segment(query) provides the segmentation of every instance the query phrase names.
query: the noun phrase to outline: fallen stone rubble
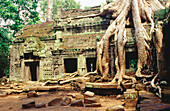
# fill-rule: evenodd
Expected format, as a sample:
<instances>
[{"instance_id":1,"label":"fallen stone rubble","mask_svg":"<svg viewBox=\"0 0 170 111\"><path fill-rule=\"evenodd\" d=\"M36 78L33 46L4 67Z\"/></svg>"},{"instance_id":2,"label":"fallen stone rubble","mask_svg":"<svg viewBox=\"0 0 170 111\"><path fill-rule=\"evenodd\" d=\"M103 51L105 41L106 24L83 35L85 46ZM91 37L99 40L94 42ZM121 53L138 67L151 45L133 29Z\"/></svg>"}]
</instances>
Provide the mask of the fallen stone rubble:
<instances>
[{"instance_id":1,"label":"fallen stone rubble","mask_svg":"<svg viewBox=\"0 0 170 111\"><path fill-rule=\"evenodd\" d=\"M49 91L47 92L53 91L71 91L75 90L76 91L80 91L80 94L68 93L66 97L57 97L53 99L47 103L42 102L38 103L35 102L37 101L32 101L22 104L22 108L24 109L31 108L41 108L54 106L58 105L60 106L81 107L102 107L102 102L101 102L99 97L98 96L96 97L95 93L90 91L83 92L85 91L85 84L90 81L92 76L88 77L90 75L87 75L83 77L77 77L73 78L73 77L62 79L55 80L51 81L41 82L34 82L22 83L8 82L1 84L0 89L0 97L5 97L11 94L15 93L19 94L20 93L25 93L27 94L27 98L38 97L39 97L38 91ZM132 87L130 87L126 88L126 91L122 94L124 95L120 94L115 96L116 99L124 102L123 104L119 105L114 105L110 107L106 108L106 111L137 111L135 110L144 111L161 110L165 111L169 109L170 109L170 104L167 104L163 103L161 99L152 93L145 91L145 88L144 88L139 84L136 85L136 90L134 89L127 89ZM98 84L97 82L98 87L102 88L106 88L106 86L110 88L114 86L114 85L107 84L109 85ZM95 83L91 84L88 84L95 87L97 87Z\"/></svg>"},{"instance_id":2,"label":"fallen stone rubble","mask_svg":"<svg viewBox=\"0 0 170 111\"><path fill-rule=\"evenodd\" d=\"M167 104L163 103L161 99L153 94L153 93L148 92L144 91L140 91L139 94L139 104L137 104L137 109L141 111L169 111L170 109L170 104Z\"/></svg>"},{"instance_id":3,"label":"fallen stone rubble","mask_svg":"<svg viewBox=\"0 0 170 111\"><path fill-rule=\"evenodd\" d=\"M35 101L33 101L26 103L22 104L22 108L24 109L31 108L39 108L54 106L58 105L63 106L82 107L100 107L102 106L100 102L100 98L95 97L95 94L92 92L88 91L83 94L72 95L71 93L67 95L68 96L64 98L60 97L57 97L50 101L46 104L44 103L40 103L36 104ZM29 93L30 94L31 94L31 97L37 97L37 96L36 92L31 91L31 93L30 91L27 95L27 97L30 97ZM32 96L33 95L35 95L36 94L36 96Z\"/></svg>"}]
</instances>

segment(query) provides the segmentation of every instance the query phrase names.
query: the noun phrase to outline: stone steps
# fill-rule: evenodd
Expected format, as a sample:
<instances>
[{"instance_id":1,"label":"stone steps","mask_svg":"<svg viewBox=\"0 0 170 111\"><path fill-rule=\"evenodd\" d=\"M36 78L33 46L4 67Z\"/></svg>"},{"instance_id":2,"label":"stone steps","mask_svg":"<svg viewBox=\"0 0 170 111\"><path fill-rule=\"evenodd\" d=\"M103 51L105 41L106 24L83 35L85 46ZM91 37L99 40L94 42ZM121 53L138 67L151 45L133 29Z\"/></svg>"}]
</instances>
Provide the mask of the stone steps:
<instances>
[{"instance_id":1,"label":"stone steps","mask_svg":"<svg viewBox=\"0 0 170 111\"><path fill-rule=\"evenodd\" d=\"M139 104L137 104L137 109L141 111L169 111L170 109L170 104L163 103L161 99L153 94L153 93L148 92L144 91L139 91Z\"/></svg>"}]
</instances>

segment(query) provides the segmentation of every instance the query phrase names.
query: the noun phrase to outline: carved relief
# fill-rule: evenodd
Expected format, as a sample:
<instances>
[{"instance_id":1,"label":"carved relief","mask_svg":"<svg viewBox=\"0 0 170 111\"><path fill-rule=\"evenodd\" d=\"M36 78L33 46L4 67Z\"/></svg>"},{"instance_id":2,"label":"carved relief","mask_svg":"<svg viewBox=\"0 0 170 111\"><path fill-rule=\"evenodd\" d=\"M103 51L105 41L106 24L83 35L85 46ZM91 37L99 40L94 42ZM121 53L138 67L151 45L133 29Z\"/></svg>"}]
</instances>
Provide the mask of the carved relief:
<instances>
[{"instance_id":1,"label":"carved relief","mask_svg":"<svg viewBox=\"0 0 170 111\"><path fill-rule=\"evenodd\" d=\"M53 59L51 58L45 58L42 60L43 72L43 78L48 79L50 79L54 77L53 74Z\"/></svg>"},{"instance_id":2,"label":"carved relief","mask_svg":"<svg viewBox=\"0 0 170 111\"><path fill-rule=\"evenodd\" d=\"M23 54L23 53L37 52L41 52L45 47L45 45L41 42L39 38L35 37L29 37L28 39L27 37L24 43L21 47L22 51L21 49L22 56ZM34 54L36 55L37 53Z\"/></svg>"}]
</instances>

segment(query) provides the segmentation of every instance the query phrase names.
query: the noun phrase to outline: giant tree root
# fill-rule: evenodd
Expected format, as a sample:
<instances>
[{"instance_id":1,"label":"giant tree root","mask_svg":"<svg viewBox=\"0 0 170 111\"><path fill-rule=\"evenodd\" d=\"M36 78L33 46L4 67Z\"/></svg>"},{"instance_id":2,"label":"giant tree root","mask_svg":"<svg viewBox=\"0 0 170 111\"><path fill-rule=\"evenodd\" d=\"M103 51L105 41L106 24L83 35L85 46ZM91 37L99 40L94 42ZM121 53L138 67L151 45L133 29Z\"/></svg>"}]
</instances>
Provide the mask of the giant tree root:
<instances>
[{"instance_id":1,"label":"giant tree root","mask_svg":"<svg viewBox=\"0 0 170 111\"><path fill-rule=\"evenodd\" d=\"M152 15L153 15L154 11L165 8L160 4L161 3L157 0L114 0L114 1L106 5L101 7L101 11L100 15L104 15L108 13L113 13L112 16L114 20L107 29L105 34L99 43L97 43L97 71L101 73L104 79L108 74L109 72L109 52L108 54L109 48L109 38L114 35L115 45L115 63L116 73L117 73L115 77L112 81L111 83L114 83L117 79L118 81L118 85L120 85L123 80L123 78L132 80L132 82L136 82L136 78L127 76L125 74L126 65L125 60L125 54L126 34L125 27L127 23L131 23L134 25L136 42L138 51L138 59L136 75L138 77L151 77L150 76L144 75L140 72L143 68L143 66L147 64L149 67L149 63L146 62L151 60L150 56L151 58L150 51L151 51L150 46L150 42L152 38L151 34L153 31L154 27L154 23ZM151 23L151 27L150 34L148 34L142 24L142 23L141 19L146 22L147 22ZM131 13L133 14L128 14Z\"/></svg>"},{"instance_id":2,"label":"giant tree root","mask_svg":"<svg viewBox=\"0 0 170 111\"><path fill-rule=\"evenodd\" d=\"M156 83L156 81L157 77L158 79L158 75L164 75L164 73L163 68L165 67L165 63L164 63L165 61L163 55L163 48L164 50L163 43L163 36L162 29L160 25L157 25L155 29L154 37L153 39L157 54L158 67L159 71L158 69L158 74L153 78L151 82L151 86L155 89L156 95L160 97L161 99L162 95L161 93L162 89L159 85L161 85Z\"/></svg>"}]
</instances>

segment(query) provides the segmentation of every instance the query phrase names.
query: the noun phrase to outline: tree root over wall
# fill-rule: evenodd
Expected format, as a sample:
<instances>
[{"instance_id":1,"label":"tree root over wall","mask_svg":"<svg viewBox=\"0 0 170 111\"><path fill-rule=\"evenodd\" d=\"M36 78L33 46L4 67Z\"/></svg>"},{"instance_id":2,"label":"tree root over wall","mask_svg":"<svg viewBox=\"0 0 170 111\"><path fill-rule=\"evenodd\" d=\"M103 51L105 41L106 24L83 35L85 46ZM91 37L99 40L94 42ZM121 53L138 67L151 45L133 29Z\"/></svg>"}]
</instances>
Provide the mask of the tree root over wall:
<instances>
[{"instance_id":1,"label":"tree root over wall","mask_svg":"<svg viewBox=\"0 0 170 111\"><path fill-rule=\"evenodd\" d=\"M145 64L149 67L152 55L151 54L151 42L152 38L154 40L154 44L156 48L158 58L158 62L162 57L161 52L163 36L159 26L154 30L156 31L155 36L151 36L153 35L154 28L154 24L153 15L155 11L160 9L164 9L164 8L158 0L114 0L114 1L106 5L101 7L101 11L100 15L104 15L108 13L112 13L113 22L112 20L112 22L106 31L100 42L97 43L97 66L96 71L101 73L102 77L105 78L109 73L109 37L114 36L115 45L114 52L114 57L115 61L114 65L116 70L116 74L114 78L111 82L112 83L118 82L118 87L122 83L123 79L130 79L134 83L136 82L136 78L125 75L126 68L125 57L125 45L127 40L126 35L126 30L125 28L128 23L133 24L133 26L135 30L135 36L138 53L138 58L137 69L136 74L135 72L136 77L149 77L152 75L145 75L141 72ZM151 27L149 35L142 24L143 21L149 23L151 23Z\"/></svg>"}]
</instances>

